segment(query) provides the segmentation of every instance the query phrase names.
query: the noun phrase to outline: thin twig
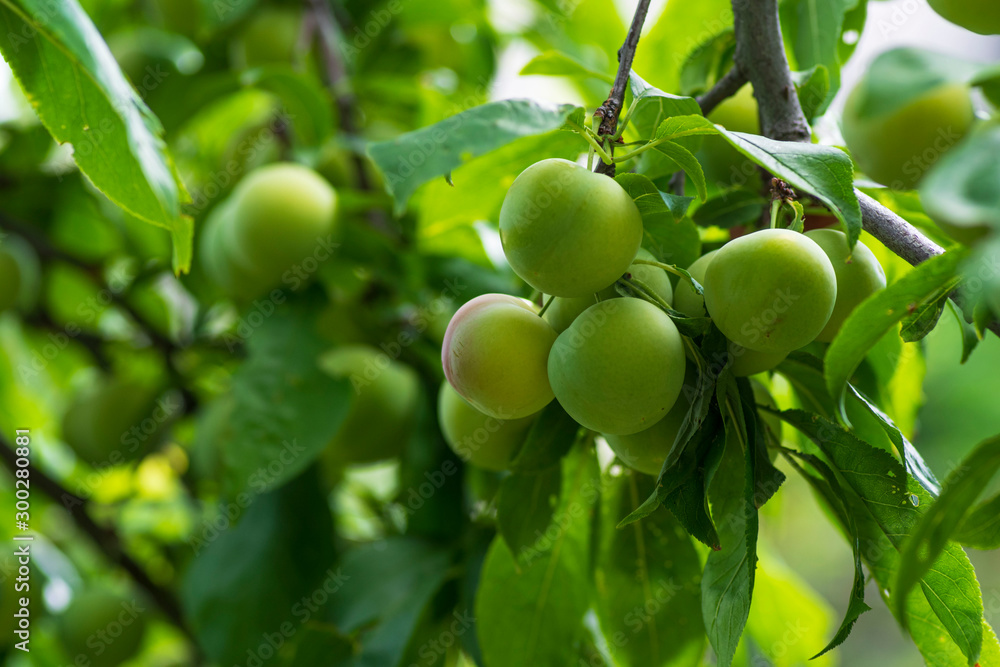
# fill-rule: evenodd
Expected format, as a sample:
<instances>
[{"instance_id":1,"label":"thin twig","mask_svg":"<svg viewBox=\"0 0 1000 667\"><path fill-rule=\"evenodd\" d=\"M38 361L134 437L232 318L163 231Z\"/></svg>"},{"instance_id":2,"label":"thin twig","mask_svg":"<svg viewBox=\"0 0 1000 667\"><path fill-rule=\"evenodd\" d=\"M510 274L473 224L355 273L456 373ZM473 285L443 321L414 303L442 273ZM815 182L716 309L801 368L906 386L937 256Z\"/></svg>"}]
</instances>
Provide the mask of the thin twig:
<instances>
[{"instance_id":1,"label":"thin twig","mask_svg":"<svg viewBox=\"0 0 1000 667\"><path fill-rule=\"evenodd\" d=\"M81 530L89 536L109 560L116 563L126 571L139 587L145 590L170 621L180 629L196 649L198 645L194 634L187 625L179 603L172 592L155 583L141 566L125 552L119 537L113 529L97 524L87 512L89 501L63 487L60 483L30 463L27 467L33 487L39 489L67 511ZM16 464L17 456L9 442L0 436L0 457L11 472L18 469Z\"/></svg>"},{"instance_id":2,"label":"thin twig","mask_svg":"<svg viewBox=\"0 0 1000 667\"><path fill-rule=\"evenodd\" d=\"M734 63L724 76L716 82L714 86L696 99L702 111L703 115L707 116L724 100L733 96L748 82L747 76L741 67Z\"/></svg>"},{"instance_id":3,"label":"thin twig","mask_svg":"<svg viewBox=\"0 0 1000 667\"><path fill-rule=\"evenodd\" d=\"M614 82L609 96L595 113L595 117L600 118L599 135L612 137L616 134L619 116L623 106L632 66L641 31L650 5L650 0L639 0L628 32L622 47L618 51L619 64ZM615 164L606 164L602 161L595 167L595 172L613 176L615 172ZM612 143L609 147L612 155L614 147ZM609 11L614 11L612 7Z\"/></svg>"}]
</instances>

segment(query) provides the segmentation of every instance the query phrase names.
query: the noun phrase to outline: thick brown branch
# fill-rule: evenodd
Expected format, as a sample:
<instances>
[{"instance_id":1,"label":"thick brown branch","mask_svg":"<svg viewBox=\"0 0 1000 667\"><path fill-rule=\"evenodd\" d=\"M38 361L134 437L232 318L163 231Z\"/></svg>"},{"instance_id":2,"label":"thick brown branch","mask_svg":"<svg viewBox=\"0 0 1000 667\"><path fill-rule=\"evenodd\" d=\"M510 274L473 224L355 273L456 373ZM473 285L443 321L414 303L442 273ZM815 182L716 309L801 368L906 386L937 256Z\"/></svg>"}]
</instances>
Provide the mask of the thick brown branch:
<instances>
[{"instance_id":1,"label":"thick brown branch","mask_svg":"<svg viewBox=\"0 0 1000 667\"><path fill-rule=\"evenodd\" d=\"M172 593L154 582L142 567L126 553L116 532L110 528L104 527L96 523L87 512L88 501L66 489L57 481L30 463L27 468L30 472L29 478L33 488L39 489L68 512L82 532L88 535L109 560L117 564L128 573L138 586L145 590L170 621L175 625L189 638L193 645L197 646L196 639L186 623L179 603ZM10 471L18 469L16 465L17 456L11 445L4 439L0 437L0 457Z\"/></svg>"},{"instance_id":2,"label":"thick brown branch","mask_svg":"<svg viewBox=\"0 0 1000 667\"><path fill-rule=\"evenodd\" d=\"M600 119L599 136L611 136L615 135L626 92L628 88L632 65L642 29L650 4L650 0L640 0L636 8L630 27L623 44L618 53L619 64L614 82L609 96L594 114ZM616 166L599 161L594 171L614 177ZM608 147L612 155L614 146ZM614 11L612 6L608 11Z\"/></svg>"},{"instance_id":3,"label":"thick brown branch","mask_svg":"<svg viewBox=\"0 0 1000 667\"><path fill-rule=\"evenodd\" d=\"M810 130L794 88L782 38L778 16L777 0L732 0L737 37L736 66L745 72L753 86L759 109L762 132L767 137L778 140L807 142L811 140ZM863 228L889 249L913 266L945 251L902 218L863 193L856 191L861 207ZM1000 337L1000 323L993 321L988 328ZM957 305L963 305L960 291L950 296Z\"/></svg>"}]
</instances>

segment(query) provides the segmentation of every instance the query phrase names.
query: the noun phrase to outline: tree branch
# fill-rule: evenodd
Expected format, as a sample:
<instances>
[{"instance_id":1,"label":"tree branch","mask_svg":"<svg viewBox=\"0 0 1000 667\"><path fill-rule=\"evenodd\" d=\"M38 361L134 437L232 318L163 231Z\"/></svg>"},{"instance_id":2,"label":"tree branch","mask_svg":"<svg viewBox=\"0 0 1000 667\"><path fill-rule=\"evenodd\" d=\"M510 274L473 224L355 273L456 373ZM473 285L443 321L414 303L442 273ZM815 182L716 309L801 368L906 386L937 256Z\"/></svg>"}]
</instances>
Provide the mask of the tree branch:
<instances>
[{"instance_id":1,"label":"tree branch","mask_svg":"<svg viewBox=\"0 0 1000 667\"><path fill-rule=\"evenodd\" d=\"M775 140L810 142L811 134L792 82L778 18L777 0L732 0L737 43L734 67L746 72L758 103L762 133ZM945 250L926 237L904 219L865 194L855 190L861 207L863 228L890 250L912 265L916 265ZM949 297L961 307L963 298L957 290ZM1000 323L994 321L987 327L1000 337Z\"/></svg>"},{"instance_id":2,"label":"tree branch","mask_svg":"<svg viewBox=\"0 0 1000 667\"><path fill-rule=\"evenodd\" d=\"M624 42L618 53L619 64L614 82L609 96L593 115L600 120L598 134L602 136L612 136L616 134L619 116L622 109L634 58L641 32L650 4L650 0L639 0L630 26ZM615 165L599 161L594 171L614 177ZM614 145L608 147L613 155ZM614 11L613 6L608 11Z\"/></svg>"},{"instance_id":3,"label":"tree branch","mask_svg":"<svg viewBox=\"0 0 1000 667\"><path fill-rule=\"evenodd\" d=\"M721 102L737 93L748 81L747 77L742 68L735 64L721 79L720 78L712 88L696 99L701 108L703 115L708 116Z\"/></svg>"},{"instance_id":4,"label":"tree branch","mask_svg":"<svg viewBox=\"0 0 1000 667\"><path fill-rule=\"evenodd\" d=\"M63 487L59 482L29 463L30 479L33 486L39 489L67 511L80 529L90 537L107 558L124 569L140 588L146 591L171 622L178 627L197 649L197 640L187 625L179 604L172 592L153 582L143 568L125 552L117 533L112 529L98 525L87 512L88 501ZM18 469L16 464L17 456L14 450L6 440L0 437L0 457L8 469L12 472Z\"/></svg>"}]
</instances>

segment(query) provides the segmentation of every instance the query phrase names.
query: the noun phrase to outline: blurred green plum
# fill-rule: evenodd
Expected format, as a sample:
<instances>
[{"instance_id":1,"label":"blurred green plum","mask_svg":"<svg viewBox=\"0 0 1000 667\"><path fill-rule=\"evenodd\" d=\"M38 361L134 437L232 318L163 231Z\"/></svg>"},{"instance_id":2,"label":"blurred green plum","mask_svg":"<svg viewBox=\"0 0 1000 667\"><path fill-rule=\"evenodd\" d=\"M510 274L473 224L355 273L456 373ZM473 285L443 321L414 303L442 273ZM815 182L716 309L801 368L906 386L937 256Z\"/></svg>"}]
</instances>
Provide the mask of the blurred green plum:
<instances>
[{"instance_id":1,"label":"blurred green plum","mask_svg":"<svg viewBox=\"0 0 1000 667\"><path fill-rule=\"evenodd\" d=\"M582 297L591 295L611 285L627 271L640 246L643 232L642 217L628 193L614 180L570 161L559 159L546 159L527 168L516 178L506 194L499 217L500 235L505 255L515 273L533 287L543 293L563 297Z\"/></svg>"},{"instance_id":2,"label":"blurred green plum","mask_svg":"<svg viewBox=\"0 0 1000 667\"><path fill-rule=\"evenodd\" d=\"M57 635L63 648L74 664L85 664L94 667L116 667L134 657L143 643L146 626L145 612L149 608L147 604L140 605L134 600L104 590L92 590L78 593L59 617L57 623Z\"/></svg>"},{"instance_id":3,"label":"blurred green plum","mask_svg":"<svg viewBox=\"0 0 1000 667\"><path fill-rule=\"evenodd\" d=\"M352 401L344 421L327 447L328 461L339 463L366 463L397 457L404 451L415 425L420 399L420 383L418 374L405 363L391 359L387 353L368 345L354 344L337 347L321 356L320 367L329 375L350 381L353 389Z\"/></svg>"},{"instance_id":4,"label":"blurred green plum","mask_svg":"<svg viewBox=\"0 0 1000 667\"><path fill-rule=\"evenodd\" d=\"M702 165L707 180L722 187L727 187L737 181L744 180L756 170L755 165L721 136L706 136L698 153L699 160ZM754 134L760 134L758 107L751 84L746 84L733 96L720 103L708 116L708 119L730 131Z\"/></svg>"},{"instance_id":5,"label":"blurred green plum","mask_svg":"<svg viewBox=\"0 0 1000 667\"><path fill-rule=\"evenodd\" d=\"M522 418L537 412L552 400L553 394L546 371L546 361L557 335L556 331L538 315L534 306L527 301L503 294L487 294L475 298L463 305L451 319L442 344L442 364L446 378L461 396L482 412L493 417L506 420Z\"/></svg>"},{"instance_id":6,"label":"blurred green plum","mask_svg":"<svg viewBox=\"0 0 1000 667\"><path fill-rule=\"evenodd\" d=\"M585 427L609 435L629 435L650 427L665 416L673 406L682 388L685 369L685 354L682 339L673 322L661 309L641 299L625 298L603 301L590 307L557 338L548 359L548 373L552 388L559 403L576 421Z\"/></svg>"},{"instance_id":7,"label":"blurred green plum","mask_svg":"<svg viewBox=\"0 0 1000 667\"><path fill-rule=\"evenodd\" d=\"M298 8L268 7L255 14L245 25L233 43L231 53L234 66L241 69L274 64L293 64L302 32L303 13Z\"/></svg>"}]
</instances>

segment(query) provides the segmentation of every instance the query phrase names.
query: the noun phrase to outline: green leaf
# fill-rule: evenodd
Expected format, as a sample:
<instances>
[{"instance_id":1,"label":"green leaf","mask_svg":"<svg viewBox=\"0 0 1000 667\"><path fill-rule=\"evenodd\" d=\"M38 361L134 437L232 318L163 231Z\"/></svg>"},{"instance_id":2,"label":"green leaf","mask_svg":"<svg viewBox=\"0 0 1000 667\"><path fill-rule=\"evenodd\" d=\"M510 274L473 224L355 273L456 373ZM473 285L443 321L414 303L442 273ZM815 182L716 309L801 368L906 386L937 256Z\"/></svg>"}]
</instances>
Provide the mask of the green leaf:
<instances>
[{"instance_id":1,"label":"green leaf","mask_svg":"<svg viewBox=\"0 0 1000 667\"><path fill-rule=\"evenodd\" d=\"M671 159L690 177L702 202L707 198L706 182L703 169L697 159L691 151L677 143L669 141L655 145L655 149Z\"/></svg>"},{"instance_id":2,"label":"green leaf","mask_svg":"<svg viewBox=\"0 0 1000 667\"><path fill-rule=\"evenodd\" d=\"M721 549L718 532L709 510L707 487L709 478L717 467L725 448L725 435L718 409L712 409L706 420L706 425L701 428L682 452L677 464L669 474L678 476L680 483L664 478L664 486L677 486L662 499L662 503L677 519L689 534L713 550Z\"/></svg>"},{"instance_id":3,"label":"green leaf","mask_svg":"<svg viewBox=\"0 0 1000 667\"><path fill-rule=\"evenodd\" d=\"M749 615L757 562L756 546L759 520L755 503L755 431L747 429L741 407L737 402L726 421L726 449L718 469L709 481L709 492L713 517L718 528L722 548L708 555L702 581L702 615L709 640L716 654L720 667L730 667ZM731 375L723 374L729 378L718 385L717 392L720 403L740 399Z\"/></svg>"},{"instance_id":4,"label":"green leaf","mask_svg":"<svg viewBox=\"0 0 1000 667\"><path fill-rule=\"evenodd\" d=\"M289 67L275 65L248 70L241 75L241 81L244 85L251 86L272 93L281 101L295 137L301 146L317 148L333 133L333 117L327 95L316 79Z\"/></svg>"},{"instance_id":5,"label":"green leaf","mask_svg":"<svg viewBox=\"0 0 1000 667\"><path fill-rule=\"evenodd\" d=\"M315 330L319 295L308 293L278 305L270 304L275 310L246 340L249 357L233 376L231 393L234 402L225 438L215 444L222 453L223 487L232 497L245 492L254 493L277 488L307 467L330 442L347 414L354 392L349 379L334 379L319 368L318 359L328 345Z\"/></svg>"},{"instance_id":6,"label":"green leaf","mask_svg":"<svg viewBox=\"0 0 1000 667\"><path fill-rule=\"evenodd\" d=\"M925 261L891 285L868 298L857 307L846 320L827 351L825 358L825 374L827 387L831 395L838 400L841 418L845 418L843 399L845 388L849 379L868 351L897 323L924 304L955 277L959 264L967 253L961 249L955 249Z\"/></svg>"},{"instance_id":7,"label":"green leaf","mask_svg":"<svg viewBox=\"0 0 1000 667\"><path fill-rule=\"evenodd\" d=\"M830 98L831 84L829 70L823 65L817 65L806 70L792 73L794 85L804 114L807 120L811 121L818 116L825 112Z\"/></svg>"},{"instance_id":8,"label":"green leaf","mask_svg":"<svg viewBox=\"0 0 1000 667\"><path fill-rule=\"evenodd\" d=\"M920 182L920 199L927 213L935 220L957 228L971 237L991 227L995 229L1000 228L1000 189L992 186L1000 180L1000 125L992 125L974 133L953 148L947 151Z\"/></svg>"},{"instance_id":9,"label":"green leaf","mask_svg":"<svg viewBox=\"0 0 1000 667\"><path fill-rule=\"evenodd\" d=\"M424 612L448 578L451 565L451 554L438 546L413 538L396 537L357 546L344 555L338 572L347 579L334 599L327 603L323 616L344 633L358 633L359 652L350 667L369 667L399 664Z\"/></svg>"},{"instance_id":10,"label":"green leaf","mask_svg":"<svg viewBox=\"0 0 1000 667\"><path fill-rule=\"evenodd\" d=\"M968 514L962 523L954 537L955 541L970 547L983 550L991 550L1000 548L1000 493L992 498L983 502Z\"/></svg>"},{"instance_id":11,"label":"green leaf","mask_svg":"<svg viewBox=\"0 0 1000 667\"><path fill-rule=\"evenodd\" d=\"M852 548L854 567L854 577L850 593L848 606L843 620L836 634L826 646L813 657L817 658L842 644L848 637L859 617L871 609L864 601L865 577L862 567L860 539L857 525L853 515L844 499L844 493L835 474L824 461L814 456L797 452L790 452L795 456L801 458L820 474L820 480L804 471L794 458L786 454L786 458L803 476L832 509L845 528Z\"/></svg>"},{"instance_id":12,"label":"green leaf","mask_svg":"<svg viewBox=\"0 0 1000 667\"><path fill-rule=\"evenodd\" d=\"M469 161L521 138L545 133L561 128L572 115L582 113L581 109L573 105L545 105L527 100L505 100L480 105L427 127L404 134L394 139L370 144L368 152L385 177L386 190L394 197L397 215L403 212L409 199L419 186L437 177L446 175ZM580 137L581 149L584 141Z\"/></svg>"},{"instance_id":13,"label":"green leaf","mask_svg":"<svg viewBox=\"0 0 1000 667\"><path fill-rule=\"evenodd\" d=\"M958 279L953 279L953 281L939 290L937 298L933 298L903 319L900 331L900 336L904 342L915 342L923 339L937 324L949 299L949 294L958 284Z\"/></svg>"},{"instance_id":14,"label":"green leaf","mask_svg":"<svg viewBox=\"0 0 1000 667\"><path fill-rule=\"evenodd\" d=\"M798 190L813 195L825 204L844 225L852 246L858 239L861 229L861 212L853 186L853 164L845 152L833 147L796 142L780 142L756 135L727 131L720 127L719 132L732 145L751 160Z\"/></svg>"},{"instance_id":15,"label":"green leaf","mask_svg":"<svg viewBox=\"0 0 1000 667\"><path fill-rule=\"evenodd\" d=\"M686 137L709 135L714 135L718 133L712 122L700 114L672 116L662 121L656 130L653 140L674 140Z\"/></svg>"},{"instance_id":16,"label":"green leaf","mask_svg":"<svg viewBox=\"0 0 1000 667\"><path fill-rule=\"evenodd\" d=\"M608 478L602 486L601 531L595 574L596 609L615 664L624 667L645 667L651 665L692 665L703 653L704 629L700 616L700 593L701 563L690 539L668 512L659 512L620 531L614 529L619 516L653 491L651 478L634 473L627 473L615 478Z\"/></svg>"},{"instance_id":17,"label":"green leaf","mask_svg":"<svg viewBox=\"0 0 1000 667\"><path fill-rule=\"evenodd\" d=\"M693 198L674 195L660 191L651 180L642 175L625 173L616 176L615 180L629 193L643 217L644 233L643 245L660 261L687 267L700 255L701 243L697 228L685 214Z\"/></svg>"},{"instance_id":18,"label":"green leaf","mask_svg":"<svg viewBox=\"0 0 1000 667\"><path fill-rule=\"evenodd\" d=\"M727 192L710 199L696 209L692 216L695 223L703 227L715 226L725 228L752 223L760 219L761 213L767 200L758 193L750 190L737 189Z\"/></svg>"},{"instance_id":19,"label":"green leaf","mask_svg":"<svg viewBox=\"0 0 1000 667\"><path fill-rule=\"evenodd\" d=\"M732 58L735 47L735 36L734 29L730 28L710 38L699 46L689 55L681 69L680 76L679 89L682 94L692 95L701 93L711 88L724 73L727 65L732 63Z\"/></svg>"},{"instance_id":20,"label":"green leaf","mask_svg":"<svg viewBox=\"0 0 1000 667\"><path fill-rule=\"evenodd\" d=\"M317 474L313 468L279 490L255 497L245 510L238 524L220 533L213 532L214 539L191 560L180 587L183 607L203 650L218 664L234 664L245 660L248 647L258 647L265 633L275 632L282 624L295 622L294 607L304 597L323 589L330 596L348 591L355 583L351 570L334 568L333 524ZM264 576L278 572L282 576Z\"/></svg>"},{"instance_id":21,"label":"green leaf","mask_svg":"<svg viewBox=\"0 0 1000 667\"><path fill-rule=\"evenodd\" d=\"M792 5L791 10L795 13L796 26L792 47L798 66L804 70L819 66L827 70L829 81L827 85L828 93L814 105L814 111L822 112L839 88L841 63L838 52L845 15L850 10L858 4L859 0L802 0ZM812 113L806 118L813 118Z\"/></svg>"},{"instance_id":22,"label":"green leaf","mask_svg":"<svg viewBox=\"0 0 1000 667\"><path fill-rule=\"evenodd\" d=\"M512 473L502 480L497 500L497 527L511 553L519 556L541 539L551 523L561 488L561 468L556 465L547 470L535 473Z\"/></svg>"},{"instance_id":23,"label":"green leaf","mask_svg":"<svg viewBox=\"0 0 1000 667\"><path fill-rule=\"evenodd\" d=\"M922 579L938 558L969 512L975 501L1000 469L1000 436L981 442L947 478L941 494L923 515L901 550L901 558L895 589L897 593L897 614L902 615L904 610L901 602L913 587ZM978 657L978 653L970 656L970 664Z\"/></svg>"},{"instance_id":24,"label":"green leaf","mask_svg":"<svg viewBox=\"0 0 1000 667\"><path fill-rule=\"evenodd\" d=\"M961 363L965 364L971 354L979 344L980 340L975 327L966 321L962 312L950 299L948 302L949 309L956 318L962 334L962 352Z\"/></svg>"},{"instance_id":25,"label":"green leaf","mask_svg":"<svg viewBox=\"0 0 1000 667\"><path fill-rule=\"evenodd\" d=\"M312 667L319 664L338 665L346 662L353 656L354 646L350 639L341 634L335 626L311 621L304 626L301 636L296 643L294 658L288 662L287 667Z\"/></svg>"},{"instance_id":26,"label":"green leaf","mask_svg":"<svg viewBox=\"0 0 1000 667\"><path fill-rule=\"evenodd\" d=\"M507 665L566 665L575 662L575 645L584 633L583 619L590 605L592 594L589 561L591 516L599 485L599 473L592 449L580 447L564 459L562 499L557 514L565 517L547 549L516 559L500 536L494 539L482 568L476 600L476 613L479 642L486 667L503 667Z\"/></svg>"},{"instance_id":27,"label":"green leaf","mask_svg":"<svg viewBox=\"0 0 1000 667\"><path fill-rule=\"evenodd\" d=\"M529 430L524 443L508 468L515 472L535 472L544 470L556 465L570 450L576 441L580 427L555 400L544 408Z\"/></svg>"},{"instance_id":28,"label":"green leaf","mask_svg":"<svg viewBox=\"0 0 1000 667\"><path fill-rule=\"evenodd\" d=\"M630 74L629 85L635 107L630 123L635 132L643 139L651 139L654 133L664 120L673 116L679 116L696 115L701 113L700 107L694 98L667 93L651 85L638 76L633 70Z\"/></svg>"},{"instance_id":29,"label":"green leaf","mask_svg":"<svg viewBox=\"0 0 1000 667\"><path fill-rule=\"evenodd\" d=\"M613 83L615 77L591 69L582 63L563 53L553 50L549 50L540 54L527 63L520 72L521 75L539 75L562 76L581 79L594 78L604 81L609 84Z\"/></svg>"},{"instance_id":30,"label":"green leaf","mask_svg":"<svg viewBox=\"0 0 1000 667\"><path fill-rule=\"evenodd\" d=\"M137 218L170 231L174 246L174 272L187 272L192 258L193 220L181 214L181 206L189 197L178 177L162 137L163 127L125 77L93 23L76 0L54 3L43 0L1 0L0 5L0 50L43 124L58 142L73 144L73 159L90 181L114 203Z\"/></svg>"},{"instance_id":31,"label":"green leaf","mask_svg":"<svg viewBox=\"0 0 1000 667\"><path fill-rule=\"evenodd\" d=\"M786 410L779 415L811 439L851 488L859 497L895 550L900 550L907 536L913 533L932 498L905 470L900 462L888 453L870 446L829 420L798 410ZM982 646L983 605L974 569L959 548L944 551L927 572L920 585L928 603L951 638L973 665ZM900 617L900 622L905 624L907 619Z\"/></svg>"}]
</instances>

